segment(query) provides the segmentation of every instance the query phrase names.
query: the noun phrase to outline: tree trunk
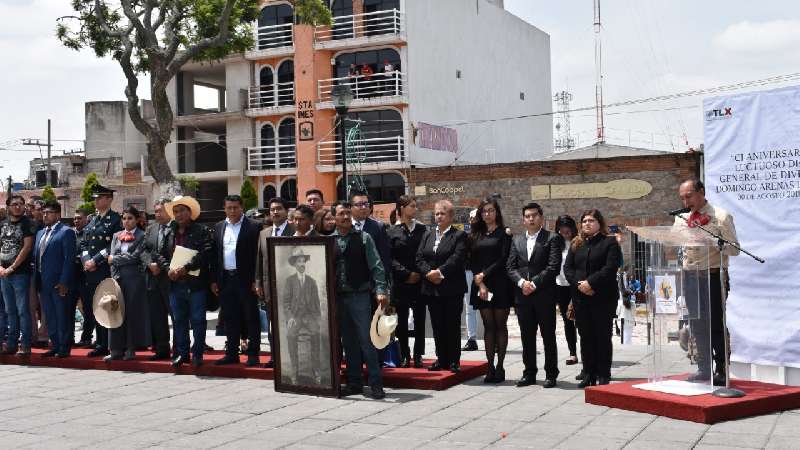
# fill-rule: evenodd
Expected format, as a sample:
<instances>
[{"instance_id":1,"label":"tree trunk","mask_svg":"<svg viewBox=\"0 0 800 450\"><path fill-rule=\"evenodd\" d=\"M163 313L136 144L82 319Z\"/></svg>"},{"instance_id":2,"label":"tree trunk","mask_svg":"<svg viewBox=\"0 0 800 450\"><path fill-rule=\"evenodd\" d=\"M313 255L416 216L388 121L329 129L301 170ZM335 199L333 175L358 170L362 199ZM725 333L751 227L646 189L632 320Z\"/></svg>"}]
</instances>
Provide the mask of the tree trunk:
<instances>
[{"instance_id":1,"label":"tree trunk","mask_svg":"<svg viewBox=\"0 0 800 450\"><path fill-rule=\"evenodd\" d=\"M182 194L181 186L177 179L174 177L166 159L165 152L166 143L158 139L151 139L148 151L148 168L157 185L159 186L161 197L171 199L178 195Z\"/></svg>"}]
</instances>

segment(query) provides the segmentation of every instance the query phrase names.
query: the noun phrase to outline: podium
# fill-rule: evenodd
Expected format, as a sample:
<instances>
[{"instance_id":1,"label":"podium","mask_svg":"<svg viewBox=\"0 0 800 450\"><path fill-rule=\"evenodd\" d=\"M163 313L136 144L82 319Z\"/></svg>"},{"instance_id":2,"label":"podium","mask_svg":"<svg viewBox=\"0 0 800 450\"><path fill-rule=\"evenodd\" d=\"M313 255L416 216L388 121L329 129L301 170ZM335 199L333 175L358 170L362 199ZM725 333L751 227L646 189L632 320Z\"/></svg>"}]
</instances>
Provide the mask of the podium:
<instances>
[{"instance_id":1,"label":"podium","mask_svg":"<svg viewBox=\"0 0 800 450\"><path fill-rule=\"evenodd\" d=\"M709 250L717 245L715 241L699 229L675 229L669 226L651 227L628 227L630 231L637 235L645 250L644 258L646 269L645 291L648 317L653 325L653 337L651 347L651 363L647 383L635 385L636 388L688 396L707 394L714 392L712 358L710 289L720 289L719 285L711 282L709 266ZM678 371L677 365L684 366L687 359L675 357L677 344L669 344L669 335L684 335L687 353L697 365L696 371L676 377L666 375Z\"/></svg>"}]
</instances>

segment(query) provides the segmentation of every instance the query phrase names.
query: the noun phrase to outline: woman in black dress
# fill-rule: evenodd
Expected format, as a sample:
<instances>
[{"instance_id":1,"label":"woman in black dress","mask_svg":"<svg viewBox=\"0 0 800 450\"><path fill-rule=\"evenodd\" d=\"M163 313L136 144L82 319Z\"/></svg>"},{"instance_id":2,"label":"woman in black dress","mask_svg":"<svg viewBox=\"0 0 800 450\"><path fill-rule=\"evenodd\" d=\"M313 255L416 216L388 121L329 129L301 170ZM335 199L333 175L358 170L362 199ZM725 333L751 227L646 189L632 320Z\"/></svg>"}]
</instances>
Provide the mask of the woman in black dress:
<instances>
[{"instance_id":1,"label":"woman in black dress","mask_svg":"<svg viewBox=\"0 0 800 450\"><path fill-rule=\"evenodd\" d=\"M425 352L425 337L426 305L422 300L420 292L422 276L416 262L416 253L427 228L421 223L416 221L417 211L416 200L413 196L403 195L397 200L395 213L396 223L388 229L392 258L392 264L391 271L393 279L392 299L398 315L398 323L396 334L400 344L402 356L401 367L406 368L410 366L411 351L409 345L409 335L413 332L414 339L413 364L415 368L423 368L422 358ZM413 331L410 334L408 325L410 309L413 313Z\"/></svg>"},{"instance_id":2,"label":"woman in black dress","mask_svg":"<svg viewBox=\"0 0 800 450\"><path fill-rule=\"evenodd\" d=\"M566 362L567 365L573 365L578 362L577 353L577 337L576 328L574 320L569 319L567 315L569 306L572 302L572 291L564 272L564 265L571 241L577 234L577 227L574 219L567 215L563 215L558 217L556 221L556 232L562 236L566 244L562 253L562 261L560 274L556 278L556 293L558 306L564 325L564 330L570 355Z\"/></svg>"},{"instance_id":3,"label":"woman in black dress","mask_svg":"<svg viewBox=\"0 0 800 450\"><path fill-rule=\"evenodd\" d=\"M507 320L513 300L513 287L505 269L512 240L505 228L500 207L496 199L491 197L482 201L478 209L477 220L471 227L469 238L469 268L473 274L470 303L473 308L480 311L484 329L484 340L486 356L489 366L484 382L489 383L498 383L505 380L505 373L503 365L508 343L508 335Z\"/></svg>"},{"instance_id":4,"label":"woman in black dress","mask_svg":"<svg viewBox=\"0 0 800 450\"><path fill-rule=\"evenodd\" d=\"M580 220L581 228L577 237L573 240L564 265L564 274L572 287L577 326L580 334L585 376L578 386L581 388L598 384L603 385L610 383L610 372L612 357L612 322L615 312L619 295L616 278L616 273L621 261L621 249L615 237L610 235L605 221L599 210L593 209L583 213Z\"/></svg>"}]
</instances>

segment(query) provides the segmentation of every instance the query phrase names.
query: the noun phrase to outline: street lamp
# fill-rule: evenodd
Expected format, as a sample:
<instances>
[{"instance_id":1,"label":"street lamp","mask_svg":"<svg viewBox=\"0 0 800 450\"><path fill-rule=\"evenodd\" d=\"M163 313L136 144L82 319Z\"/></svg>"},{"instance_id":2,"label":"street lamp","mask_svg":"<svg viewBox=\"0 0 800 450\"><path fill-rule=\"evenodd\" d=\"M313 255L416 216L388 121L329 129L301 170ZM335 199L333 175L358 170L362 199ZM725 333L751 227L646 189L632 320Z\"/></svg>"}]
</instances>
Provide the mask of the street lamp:
<instances>
[{"instance_id":1,"label":"street lamp","mask_svg":"<svg viewBox=\"0 0 800 450\"><path fill-rule=\"evenodd\" d=\"M354 96L351 88L345 84L341 84L333 87L331 94L334 106L338 116L338 132L340 137L340 141L342 162L342 178L344 189L345 200L349 194L349 185L347 176L346 136L344 123L347 112L352 102Z\"/></svg>"}]
</instances>

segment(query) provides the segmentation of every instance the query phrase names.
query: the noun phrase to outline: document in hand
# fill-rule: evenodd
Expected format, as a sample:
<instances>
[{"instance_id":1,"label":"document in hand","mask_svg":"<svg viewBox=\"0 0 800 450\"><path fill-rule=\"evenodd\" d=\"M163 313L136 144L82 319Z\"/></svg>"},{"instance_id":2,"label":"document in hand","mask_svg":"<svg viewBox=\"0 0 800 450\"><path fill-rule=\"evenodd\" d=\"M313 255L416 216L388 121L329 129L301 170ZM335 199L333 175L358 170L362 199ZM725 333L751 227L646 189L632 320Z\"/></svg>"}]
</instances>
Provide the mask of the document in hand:
<instances>
[{"instance_id":1,"label":"document in hand","mask_svg":"<svg viewBox=\"0 0 800 450\"><path fill-rule=\"evenodd\" d=\"M171 260L169 268L172 269L178 269L187 265L191 260L198 252L197 250L191 249L181 246L176 246ZM194 276L199 276L201 270L197 269L198 270L189 271L188 274Z\"/></svg>"}]
</instances>

